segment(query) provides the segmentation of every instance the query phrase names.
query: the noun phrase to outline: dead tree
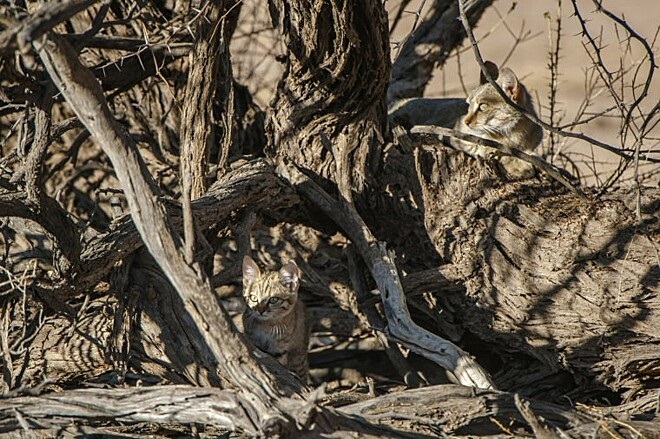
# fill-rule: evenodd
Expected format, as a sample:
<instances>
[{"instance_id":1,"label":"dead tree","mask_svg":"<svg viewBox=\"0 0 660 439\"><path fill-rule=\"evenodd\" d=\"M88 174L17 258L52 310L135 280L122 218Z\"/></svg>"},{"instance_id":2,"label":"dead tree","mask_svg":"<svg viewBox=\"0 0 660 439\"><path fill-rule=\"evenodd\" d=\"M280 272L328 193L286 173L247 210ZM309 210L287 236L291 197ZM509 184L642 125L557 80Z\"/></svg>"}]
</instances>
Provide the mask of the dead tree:
<instances>
[{"instance_id":1,"label":"dead tree","mask_svg":"<svg viewBox=\"0 0 660 439\"><path fill-rule=\"evenodd\" d=\"M450 149L436 139L392 127L387 118L388 98L420 95L432 72L465 37L457 2L436 0L425 20L406 41L392 66L387 12L380 1L267 2L274 31L282 70L269 108L259 109L247 88L233 77L231 41L241 27L243 1L153 3L74 1L6 4L0 35L3 149L0 201L2 220L2 388L0 432L30 431L38 435L122 432L166 434L170 431L293 437L358 433L367 437L427 437L442 434L482 435L532 433L539 436L588 435L601 429L622 434L657 434L660 313L658 242L658 189L638 187L635 193L572 191L548 176L513 183L499 177L495 166ZM329 373L316 375L317 389L307 388L272 359L253 350L231 319L241 258L253 248L266 264L283 256L298 258L305 274L302 290L314 317L314 329L342 342L324 349L316 369L350 369L360 354L382 360L362 363L362 374L381 378L366 384L341 377L355 387L337 390ZM462 5L468 30L492 2L485 0ZM446 381L445 373L457 384L407 389ZM339 352L341 343L359 348Z\"/></svg>"}]
</instances>

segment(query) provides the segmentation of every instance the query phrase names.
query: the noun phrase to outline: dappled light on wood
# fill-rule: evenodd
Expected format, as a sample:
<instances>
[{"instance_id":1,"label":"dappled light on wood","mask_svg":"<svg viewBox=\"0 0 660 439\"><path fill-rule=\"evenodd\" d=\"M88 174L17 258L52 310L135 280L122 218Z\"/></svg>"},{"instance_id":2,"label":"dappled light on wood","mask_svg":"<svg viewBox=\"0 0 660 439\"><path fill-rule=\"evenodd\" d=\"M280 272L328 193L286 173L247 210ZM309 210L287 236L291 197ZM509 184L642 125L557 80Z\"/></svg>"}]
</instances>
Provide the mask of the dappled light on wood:
<instances>
[{"instance_id":1,"label":"dappled light on wood","mask_svg":"<svg viewBox=\"0 0 660 439\"><path fill-rule=\"evenodd\" d=\"M592 86L574 123L563 123L560 116L561 2L550 35L550 98L539 98L528 85L522 108L505 80L497 105L535 129L526 147L497 132L484 138L459 128L466 115L465 95L419 100L434 76L450 62L459 63L467 92L487 70L474 29L493 4L488 0L290 2L286 0L155 1L65 1L0 4L0 348L0 434L42 437L90 435L241 437L438 437L444 436L641 437L660 435L660 222L660 168L643 167L658 162L657 107L651 85L657 66L655 41L597 1L595 12L574 1L570 4L583 34L574 37L598 74L581 73ZM623 47L620 60L641 53L634 70L610 65L588 25L591 15L608 19ZM607 176L578 165L586 161L563 152L562 139L615 155L620 164ZM614 139L582 133L585 125L616 116L623 127ZM605 110L588 111L597 87L611 102ZM519 160L528 172L511 175L509 162ZM471 112L493 110L493 99L472 106ZM538 148L541 126L547 135ZM583 176L591 170L598 184Z\"/></svg>"}]
</instances>

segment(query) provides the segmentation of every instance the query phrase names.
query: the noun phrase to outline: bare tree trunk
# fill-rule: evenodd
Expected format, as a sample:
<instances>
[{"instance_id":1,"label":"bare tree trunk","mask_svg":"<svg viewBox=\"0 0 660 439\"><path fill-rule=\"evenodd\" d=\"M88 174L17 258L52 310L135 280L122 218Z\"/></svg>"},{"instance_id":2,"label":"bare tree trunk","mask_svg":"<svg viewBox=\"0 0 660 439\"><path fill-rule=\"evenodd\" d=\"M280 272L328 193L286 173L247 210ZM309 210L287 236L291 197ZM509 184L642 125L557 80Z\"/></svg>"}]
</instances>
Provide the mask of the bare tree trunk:
<instances>
[{"instance_id":1,"label":"bare tree trunk","mask_svg":"<svg viewBox=\"0 0 660 439\"><path fill-rule=\"evenodd\" d=\"M271 148L278 159L289 162L318 176L317 181L327 180L332 191L336 188L345 199L350 201L366 189L369 175L377 173L387 119L384 95L390 75L390 65L386 14L380 2L371 0L354 4L342 1L325 2L321 8L310 8L308 2L290 2L279 0L270 0L272 18L281 31L288 49L285 70L269 110L268 130Z\"/></svg>"},{"instance_id":2,"label":"bare tree trunk","mask_svg":"<svg viewBox=\"0 0 660 439\"><path fill-rule=\"evenodd\" d=\"M277 148L276 157L281 163L280 170L310 202L333 220L354 243L380 290L388 326L387 333L392 339L431 359L446 369L461 383L482 388L493 388L488 374L466 353L451 343L423 329L413 322L408 311L393 255L388 254L384 244L378 242L360 216L353 202L355 196L357 205L362 206L367 197L367 175L378 175L380 171L377 159L382 157L387 119L385 112L384 96L389 77L388 39L387 22L380 4L366 2L353 9L340 1L327 3L328 12L322 8L311 13L305 5L296 6L271 1L274 18L285 36L290 55L271 110L270 134ZM369 65L369 76L365 77L364 65ZM324 21L324 16L333 16L333 22ZM326 181L334 182L339 193L335 195L335 186ZM330 193L323 190L324 185Z\"/></svg>"}]
</instances>

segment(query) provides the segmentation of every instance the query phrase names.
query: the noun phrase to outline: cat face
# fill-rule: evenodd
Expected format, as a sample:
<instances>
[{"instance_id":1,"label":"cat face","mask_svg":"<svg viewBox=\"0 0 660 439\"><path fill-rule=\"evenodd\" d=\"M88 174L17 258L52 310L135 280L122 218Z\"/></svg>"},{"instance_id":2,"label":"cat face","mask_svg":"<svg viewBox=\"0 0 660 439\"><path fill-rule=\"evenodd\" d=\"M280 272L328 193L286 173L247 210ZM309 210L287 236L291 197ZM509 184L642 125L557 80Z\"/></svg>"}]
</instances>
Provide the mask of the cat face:
<instances>
[{"instance_id":1,"label":"cat face","mask_svg":"<svg viewBox=\"0 0 660 439\"><path fill-rule=\"evenodd\" d=\"M490 84L482 73L480 86L473 90L467 98L467 102L469 106L467 114L463 118L463 124L478 135L499 139L508 135L519 121L524 118L521 113L507 104L494 87ZM487 61L486 66L490 75L504 91L512 101L526 108L531 106L527 92L511 69L505 68L500 71L494 63Z\"/></svg>"},{"instance_id":2,"label":"cat face","mask_svg":"<svg viewBox=\"0 0 660 439\"><path fill-rule=\"evenodd\" d=\"M243 294L247 307L258 320L277 320L289 314L296 304L301 273L297 265L292 261L287 263L277 272L269 271L262 273L252 258L246 256L243 261Z\"/></svg>"}]
</instances>

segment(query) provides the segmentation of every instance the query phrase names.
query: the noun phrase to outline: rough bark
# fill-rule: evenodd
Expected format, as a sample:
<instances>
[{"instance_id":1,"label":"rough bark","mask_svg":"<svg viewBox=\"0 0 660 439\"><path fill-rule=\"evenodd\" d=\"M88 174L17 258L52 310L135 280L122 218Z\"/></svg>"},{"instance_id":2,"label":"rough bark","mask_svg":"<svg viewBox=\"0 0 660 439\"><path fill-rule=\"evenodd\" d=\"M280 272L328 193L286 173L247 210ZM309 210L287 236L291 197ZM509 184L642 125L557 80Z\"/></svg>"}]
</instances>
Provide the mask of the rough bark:
<instances>
[{"instance_id":1,"label":"rough bark","mask_svg":"<svg viewBox=\"0 0 660 439\"><path fill-rule=\"evenodd\" d=\"M273 210L284 209L295 203L298 198L291 188L285 185L284 181L275 175L272 166L262 160L257 160L230 172L209 188L204 197L191 202L196 225L200 230L205 230L222 220L228 218L232 212L256 205ZM88 241L81 252L81 262L82 266L79 283L81 289L89 288L108 275L117 262L136 251L143 245L135 225L128 215L117 221L108 232L97 235ZM181 205L169 201L165 207L174 227L181 231L183 222Z\"/></svg>"},{"instance_id":2,"label":"rough bark","mask_svg":"<svg viewBox=\"0 0 660 439\"><path fill-rule=\"evenodd\" d=\"M383 99L390 67L387 49L388 32L380 4L365 2L352 9L342 2L332 2L325 8L309 10L304 3L293 5L280 2L271 2L272 15L285 37L289 52L284 75L272 104L270 134L278 148L274 153L282 164L279 169L301 194L333 220L355 245L380 290L388 326L386 332L390 338L435 361L450 372L461 383L482 388L493 388L488 374L466 353L451 343L416 325L410 317L394 260L383 244L379 244L360 216L353 201L356 193L356 203L360 207L366 195L366 175L376 175L378 170L370 160L381 155L387 118ZM325 192L322 187L327 180L335 182L339 193ZM323 39L328 32L330 25L335 39ZM380 27L363 26L363 19ZM370 65L369 76L365 77L364 65ZM323 20L328 15L334 18L330 23ZM340 133L335 128L335 123L343 127ZM358 44L369 40L369 45Z\"/></svg>"},{"instance_id":3,"label":"rough bark","mask_svg":"<svg viewBox=\"0 0 660 439\"><path fill-rule=\"evenodd\" d=\"M657 296L659 273L655 250L659 232L656 219L659 193L647 188L642 204L643 219L640 223L621 196L584 199L541 180L514 184L498 181L483 163L444 148L419 146L414 155L415 167L420 188L420 204L424 206L424 223L416 223L418 238L390 241L398 254L411 255L426 238L445 263L440 269L449 279L465 286L465 294L443 294L441 290L431 287L454 327L452 331L468 340L474 336L484 344L479 349L496 349L505 367L494 379L499 388L536 390L550 397L572 388L579 381L586 390L589 386L606 387L631 397L654 373L658 340L660 303ZM534 378L520 374L531 358L538 362L539 374ZM558 380L555 388L543 391L543 382L553 376ZM408 205L388 206L395 215L404 215ZM622 343L629 354L621 359ZM418 260L403 259L404 267Z\"/></svg>"},{"instance_id":4,"label":"rough bark","mask_svg":"<svg viewBox=\"0 0 660 439\"><path fill-rule=\"evenodd\" d=\"M40 47L42 60L61 90L91 134L95 136L113 162L119 179L123 184L132 216L145 244L175 287L185 310L182 320L188 327L188 332L200 334L190 339L195 345L196 361L209 371L210 380L200 376L194 377L200 385L221 384L214 375L219 374L225 385L246 393L252 401L251 408L254 412L255 423L268 431L277 431L288 428L282 423L281 408L276 407L278 390L274 386L274 378L258 363L233 325L227 313L213 298L208 280L197 270L186 262L177 242L180 238L169 222L152 188L151 178L136 153L136 149L131 139L119 128L104 104L100 88L89 71L79 63L68 43L50 34ZM101 113L97 114L95 109L100 109Z\"/></svg>"},{"instance_id":5,"label":"rough bark","mask_svg":"<svg viewBox=\"0 0 660 439\"><path fill-rule=\"evenodd\" d=\"M188 78L183 101L181 132L181 162L184 192L189 190L191 199L196 199L203 195L208 187L207 176L211 151L215 143L219 142L220 157L217 164L222 172L227 167L230 146L233 142L232 127L234 94L229 47L232 32L235 28L240 10L235 1L210 2L207 20L202 21L196 33L198 37L191 54ZM216 115L219 111L221 121L216 121ZM216 102L221 104L216 112ZM220 124L221 131L217 132Z\"/></svg>"},{"instance_id":6,"label":"rough bark","mask_svg":"<svg viewBox=\"0 0 660 439\"><path fill-rule=\"evenodd\" d=\"M660 317L658 255L660 195L656 189L641 188L640 217L624 192L581 196L541 177L512 183L498 178L491 165L428 141L388 130L386 96L421 95L433 69L461 39L455 3L435 1L430 15L405 44L390 74L387 20L381 1L268 2L274 23L282 35L284 71L268 113L268 159L237 160L241 152L260 154L265 133L247 92L230 77L227 46L222 47L216 14L197 43L197 56L208 55L210 64L188 66L181 58L190 47L186 26L195 10L182 2L154 2L134 10L135 2L121 0L73 15L94 2L46 3L31 17L13 5L0 35L3 79L0 90L15 106L2 107L1 123L13 108L29 107L21 116L34 125L15 145L3 143L0 214L37 221L47 233L15 218L1 223L0 320L1 371L0 432L35 436L112 434L257 435L272 437L436 437L442 435L536 436L658 435ZM310 305L316 335L310 356L319 388L310 393L272 358L254 352L234 327L239 260L250 250L271 266L296 257L304 273L301 297ZM191 203L185 203L187 165L178 173L180 142L198 150L189 166L199 178L209 169L208 149L213 130L211 106L224 109L217 183L194 190ZM215 291L190 252L184 255L181 234L184 214L195 224L187 239L210 231L215 241ZM105 190L127 201L130 214L110 220L98 195ZM503 392L448 385L402 390L402 384L441 382L440 365L465 385L500 388ZM53 255L60 250L72 263L65 282L52 280ZM214 54L222 58L222 83L205 82L201 72L214 71ZM187 80L188 90L182 121L173 109ZM468 3L468 13L475 22L490 1ZM205 103L204 119L195 119L193 95ZM86 186L65 185L85 171ZM52 85L61 90L51 104Z\"/></svg>"},{"instance_id":7,"label":"rough bark","mask_svg":"<svg viewBox=\"0 0 660 439\"><path fill-rule=\"evenodd\" d=\"M281 170L292 183L294 187L342 228L355 245L377 284L384 308L386 327L382 329L393 342L397 342L435 362L445 369L462 384L483 389L492 389L493 385L487 372L479 366L473 358L452 343L416 325L412 320L406 304L405 298L394 260L394 254L387 251L384 243L378 243L353 207L335 200L293 167L285 170ZM376 322L369 322L375 326Z\"/></svg>"},{"instance_id":8,"label":"rough bark","mask_svg":"<svg viewBox=\"0 0 660 439\"><path fill-rule=\"evenodd\" d=\"M316 406L311 411L312 429L298 437L312 437L326 430L328 436L341 437L349 432L346 427L354 428L351 433L366 437L409 437L423 438L441 435L480 435L523 434L531 413L541 419L547 434L588 435L603 430L615 431L620 434L654 434L658 429L650 422L628 420L624 413L600 413L597 417L590 407L578 413L553 404L537 401L525 401L526 411L524 415L520 412L520 398L510 394L486 391L475 393L462 386L438 386L393 393L334 410ZM130 431L128 427L109 429L105 426L110 418L125 424L145 423L155 425L156 431L163 422L191 427L196 424L208 425L220 431L234 431L239 429L253 436L258 431L249 423L250 415L243 409L246 403L236 391L184 386L160 386L149 388L114 389L82 389L46 396L16 396L10 402L0 401L0 413L7 413L0 420L0 432L11 432L25 425L23 421L28 418L32 423L26 428L33 433L41 435L52 434L69 426L71 416L84 422L87 428L98 428L97 432ZM376 427L360 427L359 417L380 424ZM325 422L342 420L328 430ZM50 404L44 406L44 397Z\"/></svg>"},{"instance_id":9,"label":"rough bark","mask_svg":"<svg viewBox=\"0 0 660 439\"><path fill-rule=\"evenodd\" d=\"M280 160L290 161L314 174L317 181L327 180L334 183L341 196L348 200L364 191L368 183L368 176L378 172L378 163L386 125L384 93L390 76L389 50L387 36L387 18L381 3L371 0L354 4L343 1L325 2L312 9L308 2L290 2L274 0L269 2L273 19L282 34L288 49L284 72L269 110L268 129L271 151Z\"/></svg>"}]
</instances>

